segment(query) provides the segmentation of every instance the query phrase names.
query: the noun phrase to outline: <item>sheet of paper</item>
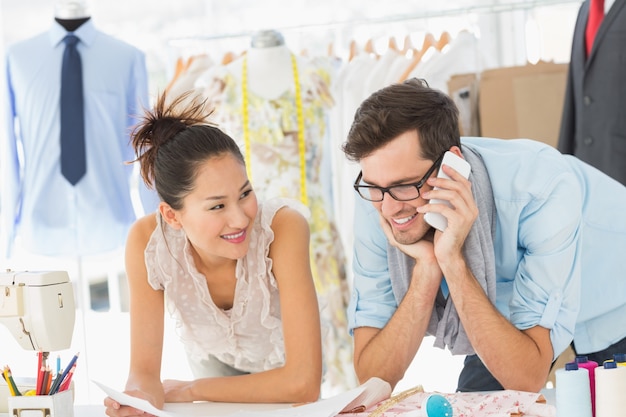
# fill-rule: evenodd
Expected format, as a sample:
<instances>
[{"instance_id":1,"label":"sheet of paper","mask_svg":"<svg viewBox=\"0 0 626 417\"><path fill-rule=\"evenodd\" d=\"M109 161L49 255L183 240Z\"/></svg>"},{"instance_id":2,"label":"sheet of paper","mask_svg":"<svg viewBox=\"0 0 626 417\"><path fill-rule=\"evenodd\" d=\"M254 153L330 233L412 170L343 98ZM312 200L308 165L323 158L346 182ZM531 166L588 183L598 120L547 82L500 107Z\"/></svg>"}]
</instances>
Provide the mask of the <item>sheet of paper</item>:
<instances>
[{"instance_id":1,"label":"sheet of paper","mask_svg":"<svg viewBox=\"0 0 626 417\"><path fill-rule=\"evenodd\" d=\"M391 396L392 390L389 383L377 377L372 377L360 386L365 387L361 395L360 394L340 411L348 412L359 406L364 406L368 408L379 402L387 399Z\"/></svg>"},{"instance_id":2,"label":"sheet of paper","mask_svg":"<svg viewBox=\"0 0 626 417\"><path fill-rule=\"evenodd\" d=\"M359 387L337 395L330 398L299 406L275 410L261 411L241 411L233 414L228 417L333 417L338 415L341 410L364 391L367 387L359 386Z\"/></svg>"},{"instance_id":3,"label":"sheet of paper","mask_svg":"<svg viewBox=\"0 0 626 417\"><path fill-rule=\"evenodd\" d=\"M334 417L357 397L363 393L367 386L362 385L358 387L330 398L299 406L287 406L283 408L275 409L255 410L253 404L241 404L240 409L230 413L222 414L231 417ZM180 411L176 412L157 409L145 400L131 396L113 389L98 382L92 381L110 397L124 405L128 405L147 412L159 417L185 417L199 415L191 408L200 407L205 409L211 405L211 403L191 403L185 404L186 411L181 413ZM181 406L182 403L176 405ZM167 408L168 404L164 406ZM210 413L207 415L214 415Z\"/></svg>"},{"instance_id":4,"label":"sheet of paper","mask_svg":"<svg viewBox=\"0 0 626 417\"><path fill-rule=\"evenodd\" d=\"M152 414L158 417L182 417L176 414L169 413L163 410L158 409L146 400L140 398L134 397L106 386L96 381L93 381L96 385L110 397L122 405L128 405Z\"/></svg>"}]
</instances>

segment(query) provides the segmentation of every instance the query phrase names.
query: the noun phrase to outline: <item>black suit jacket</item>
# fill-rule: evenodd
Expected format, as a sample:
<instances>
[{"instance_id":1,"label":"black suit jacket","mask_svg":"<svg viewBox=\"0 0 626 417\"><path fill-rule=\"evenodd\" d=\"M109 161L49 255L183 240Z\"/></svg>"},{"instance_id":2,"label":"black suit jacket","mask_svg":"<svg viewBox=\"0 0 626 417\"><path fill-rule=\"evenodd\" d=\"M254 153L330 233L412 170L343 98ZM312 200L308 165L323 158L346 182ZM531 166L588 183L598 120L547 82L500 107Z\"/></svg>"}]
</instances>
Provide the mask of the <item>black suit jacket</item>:
<instances>
[{"instance_id":1,"label":"black suit jacket","mask_svg":"<svg viewBox=\"0 0 626 417\"><path fill-rule=\"evenodd\" d=\"M616 0L602 21L589 57L585 58L585 29L589 11L589 0L582 2L575 26L558 147L561 152L572 154L601 170L626 185L626 0Z\"/></svg>"}]
</instances>

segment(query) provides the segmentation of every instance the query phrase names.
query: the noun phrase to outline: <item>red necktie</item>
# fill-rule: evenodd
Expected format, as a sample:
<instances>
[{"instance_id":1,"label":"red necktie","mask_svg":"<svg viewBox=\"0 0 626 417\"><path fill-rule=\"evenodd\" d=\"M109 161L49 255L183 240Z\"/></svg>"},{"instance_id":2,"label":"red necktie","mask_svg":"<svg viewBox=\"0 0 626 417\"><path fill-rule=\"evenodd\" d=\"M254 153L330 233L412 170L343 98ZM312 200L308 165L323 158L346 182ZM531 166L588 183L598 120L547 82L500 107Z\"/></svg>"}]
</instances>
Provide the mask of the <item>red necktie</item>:
<instances>
[{"instance_id":1,"label":"red necktie","mask_svg":"<svg viewBox=\"0 0 626 417\"><path fill-rule=\"evenodd\" d=\"M599 27L604 16L604 0L590 0L590 4L589 15L586 28L586 47L587 57L590 54L594 41L596 33Z\"/></svg>"}]
</instances>

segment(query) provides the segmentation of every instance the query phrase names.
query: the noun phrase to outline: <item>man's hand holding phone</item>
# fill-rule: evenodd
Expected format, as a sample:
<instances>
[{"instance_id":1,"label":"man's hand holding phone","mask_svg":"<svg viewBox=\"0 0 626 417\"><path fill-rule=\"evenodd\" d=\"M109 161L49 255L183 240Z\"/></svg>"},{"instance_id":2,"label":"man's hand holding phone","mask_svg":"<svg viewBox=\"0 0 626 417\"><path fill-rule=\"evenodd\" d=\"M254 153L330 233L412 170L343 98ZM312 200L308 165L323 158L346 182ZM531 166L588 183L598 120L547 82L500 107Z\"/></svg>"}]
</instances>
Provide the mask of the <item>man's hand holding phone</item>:
<instances>
[{"instance_id":1,"label":"man's hand holding phone","mask_svg":"<svg viewBox=\"0 0 626 417\"><path fill-rule=\"evenodd\" d=\"M444 155L441 165L447 165L454 169L466 179L468 178L471 171L470 164L462 158L452 152L448 151ZM446 229L448 221L446 217L440 213L436 212L426 212L424 216L425 221L432 226L441 231ZM449 201L440 199L431 199L428 204L444 204L451 208L453 207ZM440 178L451 179L440 166L437 177ZM434 190L438 190L439 188L435 186Z\"/></svg>"}]
</instances>

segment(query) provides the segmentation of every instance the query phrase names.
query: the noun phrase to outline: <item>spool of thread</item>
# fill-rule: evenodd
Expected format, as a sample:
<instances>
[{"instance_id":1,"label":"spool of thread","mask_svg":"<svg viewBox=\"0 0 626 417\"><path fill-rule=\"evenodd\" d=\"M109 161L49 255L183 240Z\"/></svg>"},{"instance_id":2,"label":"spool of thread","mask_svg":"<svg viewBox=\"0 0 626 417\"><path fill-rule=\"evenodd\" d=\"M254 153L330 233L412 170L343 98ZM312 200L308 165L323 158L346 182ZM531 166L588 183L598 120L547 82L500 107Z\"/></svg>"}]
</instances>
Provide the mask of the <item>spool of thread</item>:
<instances>
[{"instance_id":1,"label":"spool of thread","mask_svg":"<svg viewBox=\"0 0 626 417\"><path fill-rule=\"evenodd\" d=\"M556 417L592 417L592 409L591 396L589 386L589 372L585 369L579 368L576 362L566 363L565 368L559 369L555 372L556 382Z\"/></svg>"},{"instance_id":2,"label":"spool of thread","mask_svg":"<svg viewBox=\"0 0 626 417\"><path fill-rule=\"evenodd\" d=\"M575 361L578 365L579 368L583 368L587 370L589 374L589 384L591 397L592 413L594 417L596 416L595 409L595 402L596 398L595 391L596 387L595 382L595 375L594 371L598 366L598 362L588 360L588 357L580 355L575 357Z\"/></svg>"},{"instance_id":3,"label":"spool of thread","mask_svg":"<svg viewBox=\"0 0 626 417\"><path fill-rule=\"evenodd\" d=\"M596 417L610 417L623 416L626 412L626 367L617 365L616 361L606 361L603 366L595 368L596 396Z\"/></svg>"},{"instance_id":4,"label":"spool of thread","mask_svg":"<svg viewBox=\"0 0 626 417\"><path fill-rule=\"evenodd\" d=\"M619 353L613 355L613 359L617 364L617 366L622 366L626 367L626 353Z\"/></svg>"}]
</instances>

